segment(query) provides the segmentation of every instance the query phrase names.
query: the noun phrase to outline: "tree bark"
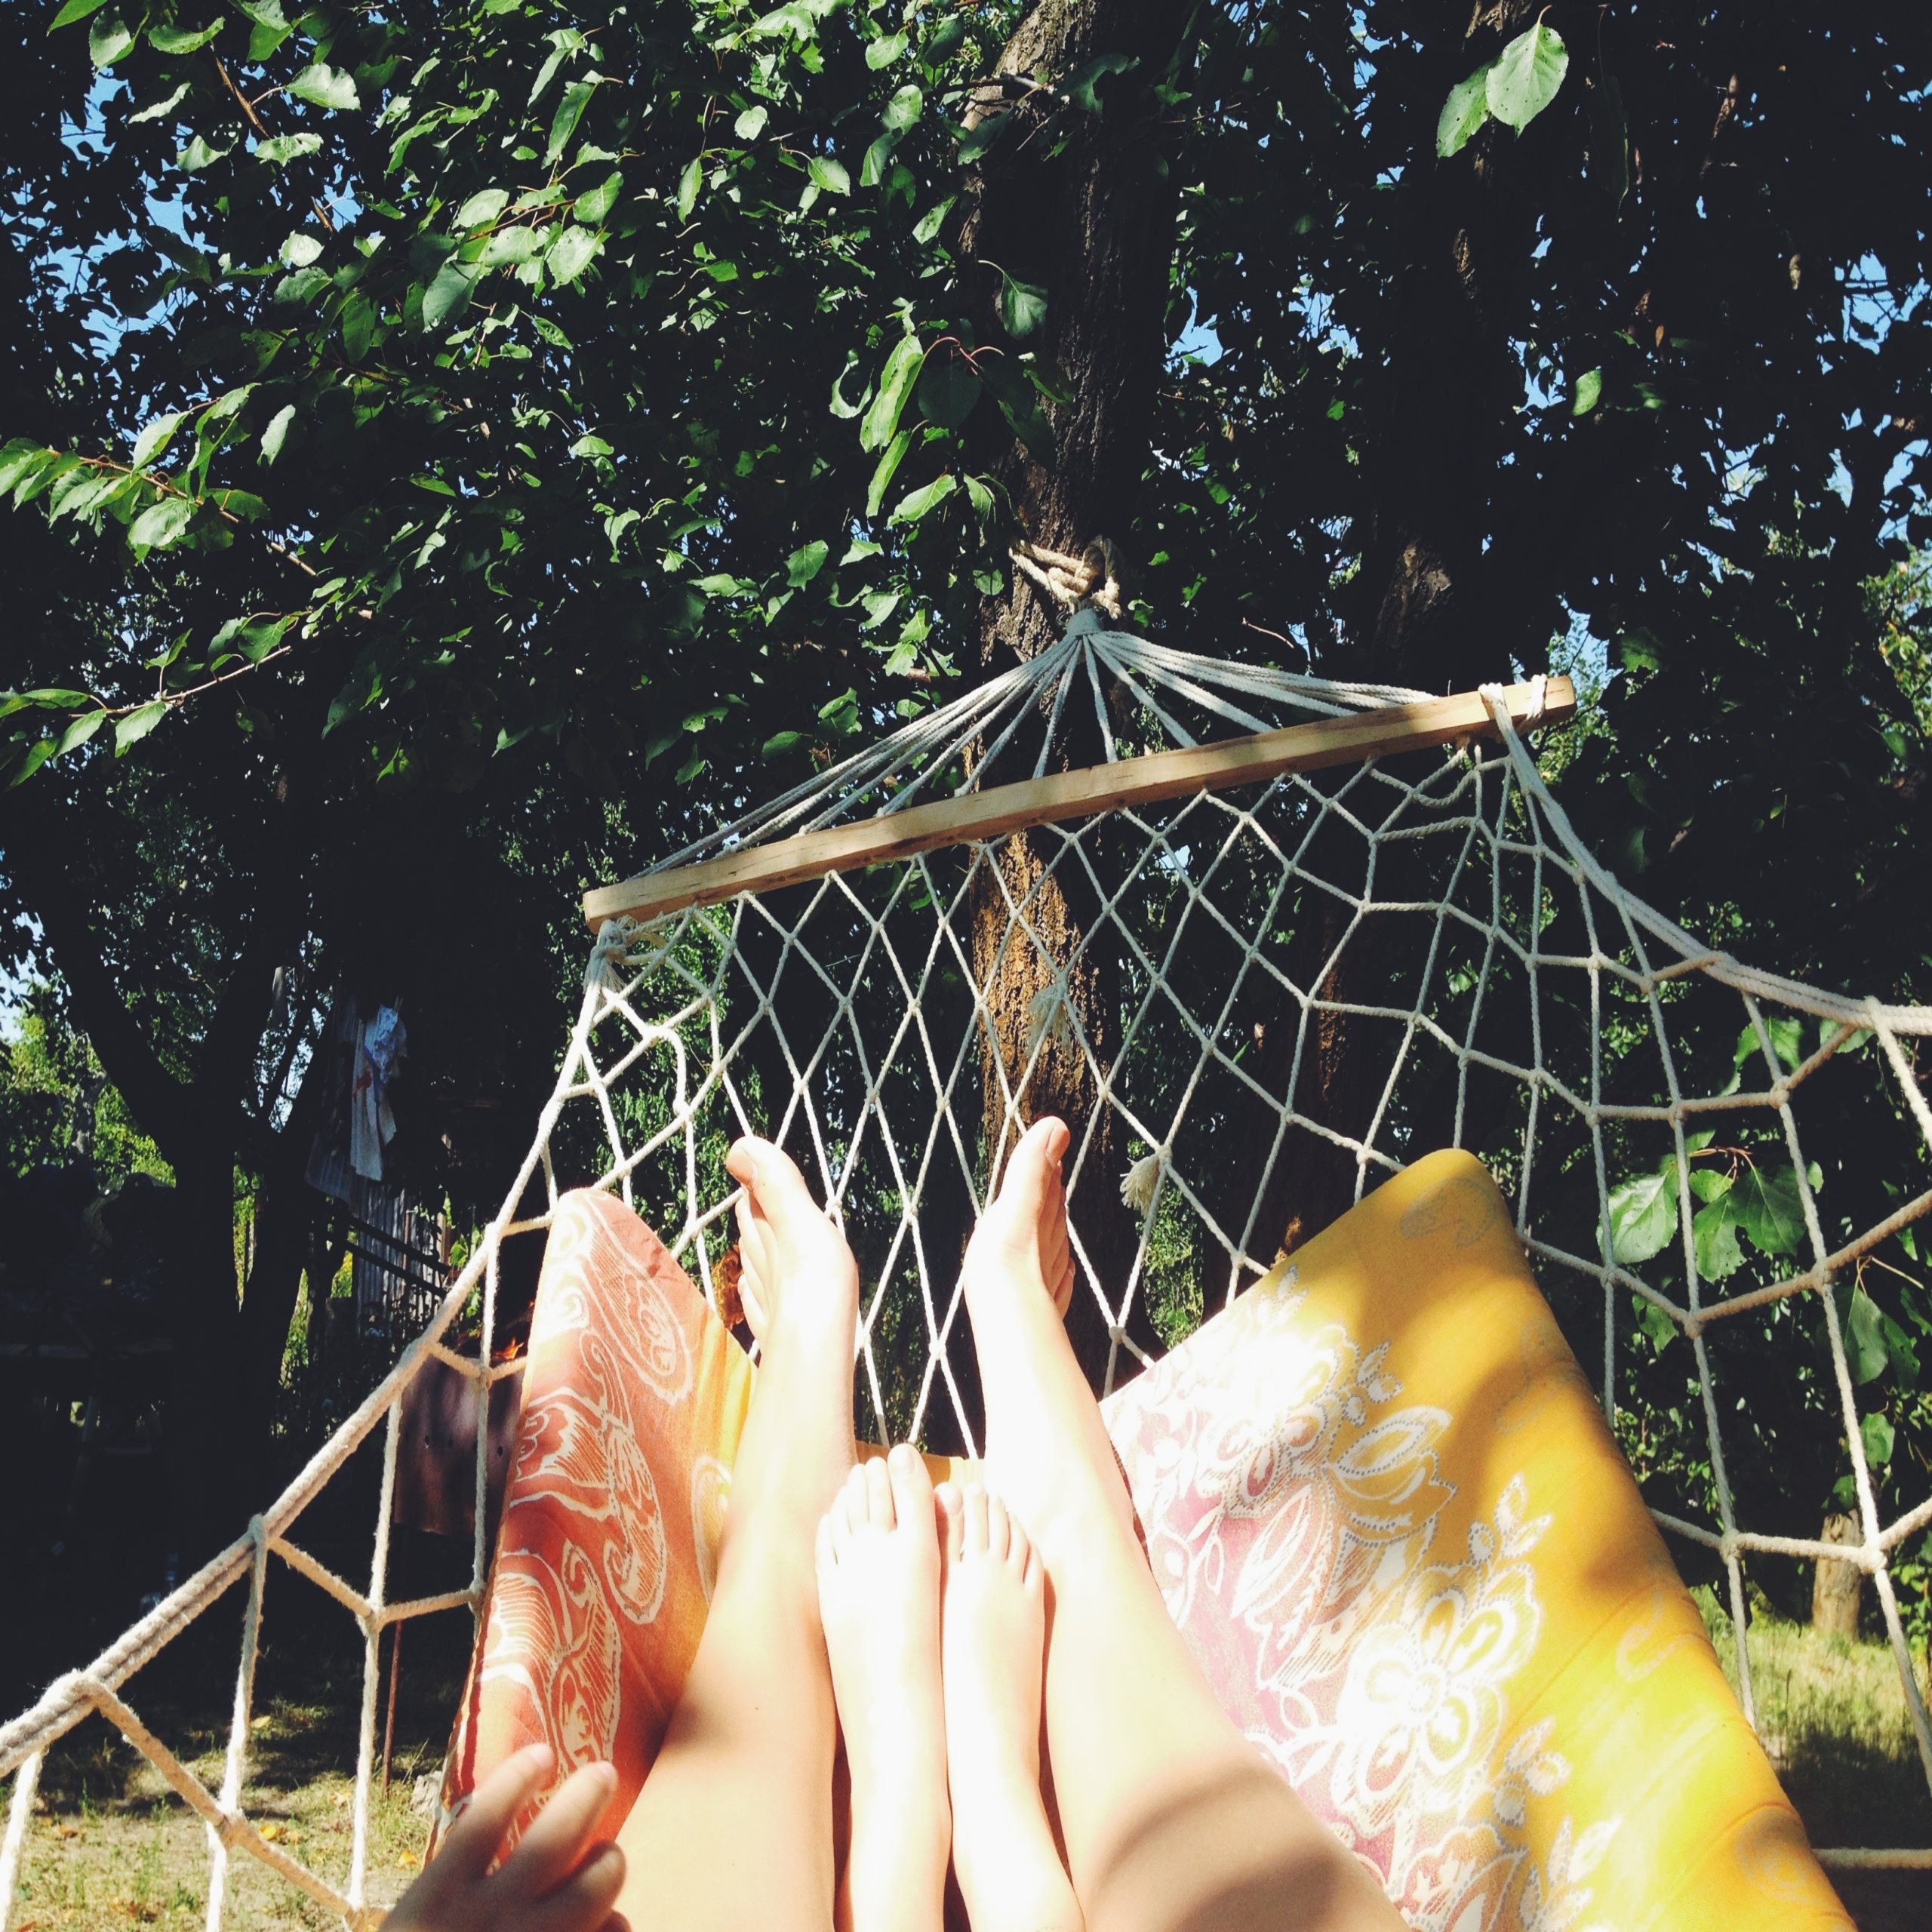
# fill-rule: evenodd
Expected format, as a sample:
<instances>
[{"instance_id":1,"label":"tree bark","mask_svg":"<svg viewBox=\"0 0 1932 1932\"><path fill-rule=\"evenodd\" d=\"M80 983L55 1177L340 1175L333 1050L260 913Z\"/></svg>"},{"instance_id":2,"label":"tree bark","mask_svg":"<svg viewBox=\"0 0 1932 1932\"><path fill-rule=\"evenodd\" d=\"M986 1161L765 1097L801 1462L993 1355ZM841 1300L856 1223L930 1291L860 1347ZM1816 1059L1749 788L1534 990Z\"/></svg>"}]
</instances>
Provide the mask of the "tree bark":
<instances>
[{"instance_id":1,"label":"tree bark","mask_svg":"<svg viewBox=\"0 0 1932 1932\"><path fill-rule=\"evenodd\" d=\"M967 189L958 245L977 341L1004 344L998 301L1003 274L1047 290L1046 317L1034 346L1071 398L1048 408L1056 445L1050 463L1010 438L989 408L976 425L982 456L1008 491L1019 531L1030 540L1077 555L1097 537L1127 537L1150 451L1149 426L1163 359L1174 214L1173 194L1158 153L1149 88L1174 60L1188 15L1169 0L1045 0L1020 24L995 66L1014 122ZM1064 863L1049 875L1059 837L1028 832L1004 841L997 861L1001 878L981 875L971 907L973 966L986 1000L982 1060L983 1138L989 1171L996 1169L1010 1138L1004 1092L1016 1088L1017 1126L1058 1113L1087 1152L1072 1211L1076 1235L1106 1295L1118 1300L1138 1233L1118 1195L1125 1140L1113 1110L1102 1106L1097 1072L1109 1069L1120 1033L1119 990L1111 958L1072 963L1098 906L1085 875ZM1006 651L1029 659L1058 638L1063 614L1023 583L982 608L981 660L990 667ZM1084 115L1023 84L1057 78L1103 53L1123 55L1135 64L1106 85L1101 114ZM1084 1284L1077 1288L1069 1327L1084 1366L1098 1383L1115 1351L1109 1325ZM1069 968L1068 990L1092 1057L1060 1032L1050 1032L1022 1084L1035 1031L1034 1001ZM1070 734L1059 761L1067 766L1103 755L1091 724L1088 743ZM1026 910L1038 946L1011 919L1008 895ZM1052 119L1053 137L1029 139Z\"/></svg>"},{"instance_id":2,"label":"tree bark","mask_svg":"<svg viewBox=\"0 0 1932 1932\"><path fill-rule=\"evenodd\" d=\"M1533 260L1536 202L1522 188L1548 131L1522 139L1494 125L1476 137L1466 162L1439 165L1430 149L1432 127L1420 125L1408 219L1420 232L1396 257L1414 263L1389 288L1395 345L1362 454L1374 499L1350 620L1348 675L1432 690L1466 689L1507 669L1510 656L1540 643L1522 628L1535 589L1484 548L1483 515L1521 386L1509 340L1515 289ZM1297 1110L1353 1139L1365 1132L1390 1068L1377 1023L1333 1011L1311 1015ZM1336 955L1347 913L1330 903L1297 927L1284 968L1295 984L1323 1001L1389 1004L1392 978L1407 962L1400 931L1371 917ZM1290 1253L1352 1204L1358 1171L1354 1153L1320 1137L1292 1130L1271 1173L1256 1247L1266 1247L1271 1230ZM1441 94L1537 17L1535 0L1497 0L1463 34L1435 42ZM1286 992L1257 1032L1270 1091L1284 1097L1302 1008ZM1377 898L1427 897L1440 887L1420 872L1420 854L1384 847ZM1335 878L1352 863L1358 835L1343 831L1309 853L1308 869ZM1272 1109L1251 1096L1247 1131L1236 1137L1257 1168L1276 1128Z\"/></svg>"},{"instance_id":3,"label":"tree bark","mask_svg":"<svg viewBox=\"0 0 1932 1932\"><path fill-rule=\"evenodd\" d=\"M1855 1564L1822 1558L1815 1564L1810 1626L1817 1633L1855 1640L1858 1636L1865 1574ZM1857 1517L1850 1512L1834 1512L1826 1515L1820 1534L1821 1541L1835 1545L1855 1545L1863 1542L1863 1531Z\"/></svg>"}]
</instances>

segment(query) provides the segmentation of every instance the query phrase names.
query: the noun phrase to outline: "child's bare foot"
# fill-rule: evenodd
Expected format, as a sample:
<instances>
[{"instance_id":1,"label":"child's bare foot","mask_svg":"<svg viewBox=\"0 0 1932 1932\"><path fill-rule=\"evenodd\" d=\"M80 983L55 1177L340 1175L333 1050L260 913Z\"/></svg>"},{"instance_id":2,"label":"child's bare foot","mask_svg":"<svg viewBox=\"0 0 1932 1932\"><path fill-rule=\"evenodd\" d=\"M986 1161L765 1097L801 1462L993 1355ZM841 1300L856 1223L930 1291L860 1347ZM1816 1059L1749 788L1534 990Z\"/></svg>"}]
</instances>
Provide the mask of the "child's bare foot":
<instances>
[{"instance_id":1,"label":"child's bare foot","mask_svg":"<svg viewBox=\"0 0 1932 1932\"><path fill-rule=\"evenodd\" d=\"M902 1444L886 1459L857 1466L818 1529L817 1561L820 1610L851 1777L851 1847L837 1902L840 1932L939 1932L952 1824L948 1800L940 1641L940 1561L932 1484L918 1454Z\"/></svg>"},{"instance_id":2,"label":"child's bare foot","mask_svg":"<svg viewBox=\"0 0 1932 1932\"><path fill-rule=\"evenodd\" d=\"M1040 1739L1044 1642L1045 1572L1021 1526L999 1500L976 1484L961 1491L948 1483L937 1492L946 1524L942 1628L947 1757L952 1807L954 1864L972 1932L1078 1932L1083 1919L1047 1820L1041 1792Z\"/></svg>"},{"instance_id":3,"label":"child's bare foot","mask_svg":"<svg viewBox=\"0 0 1932 1932\"><path fill-rule=\"evenodd\" d=\"M434 1857L383 1922L393 1932L627 1932L628 1922L612 1910L625 1874L625 1857L614 1844L592 1844L591 1832L614 1795L617 1775L608 1764L582 1766L555 1792L500 1866L491 1868L513 1820L550 1774L553 1754L540 1744L515 1752L479 1785Z\"/></svg>"},{"instance_id":4,"label":"child's bare foot","mask_svg":"<svg viewBox=\"0 0 1932 1932\"><path fill-rule=\"evenodd\" d=\"M1063 1122L1050 1116L1033 1124L1010 1155L999 1191L974 1231L964 1261L962 1278L986 1407L985 1460L988 1482L1024 1520L1051 1571L1066 1539L1084 1535L1098 1512L1113 1529L1133 1533L1131 1503L1094 1398L1075 1358L1060 1319L1073 1288L1073 1269L1060 1164L1070 1138Z\"/></svg>"}]
</instances>

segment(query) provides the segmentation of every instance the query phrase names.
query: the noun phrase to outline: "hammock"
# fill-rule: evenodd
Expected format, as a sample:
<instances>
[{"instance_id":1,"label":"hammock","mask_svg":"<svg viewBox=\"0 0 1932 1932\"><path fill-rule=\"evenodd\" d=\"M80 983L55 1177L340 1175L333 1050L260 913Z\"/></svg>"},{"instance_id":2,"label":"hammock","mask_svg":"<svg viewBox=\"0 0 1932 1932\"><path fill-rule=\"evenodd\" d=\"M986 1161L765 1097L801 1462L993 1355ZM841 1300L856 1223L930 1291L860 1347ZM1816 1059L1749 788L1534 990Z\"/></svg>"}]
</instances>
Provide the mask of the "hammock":
<instances>
[{"instance_id":1,"label":"hammock","mask_svg":"<svg viewBox=\"0 0 1932 1932\"><path fill-rule=\"evenodd\" d=\"M1755 1722L1745 1589L1753 1556L1849 1562L1871 1581L1930 1787L1932 1739L1890 1569L1902 1546L1932 1523L1932 1500L1886 1518L1868 1457L1842 1291L1882 1244L1932 1210L1932 1115L1907 1056L1932 1012L1816 990L1711 950L1624 890L1584 848L1546 786L1524 733L1567 712L1564 680L1444 698L1194 655L1110 629L1089 608L1053 648L586 903L597 931L576 1026L528 1155L472 1257L423 1335L248 1531L99 1656L0 1730L0 1775L15 1777L0 1863L0 1932L11 1924L38 1771L48 1746L98 1711L208 1826L210 1929L219 1932L235 1850L257 1859L355 1927L372 1925L368 1852L380 1636L389 1623L485 1601L488 1429L478 1428L473 1569L464 1591L392 1602L385 1582L402 1393L432 1361L467 1377L479 1404L523 1362L492 1363L498 1275L510 1243L541 1243L565 1188L590 1180L642 1214L712 1306L728 1291L729 1138L753 1126L792 1150L854 1241L865 1284L857 1342L860 1422L881 1441L918 1438L973 1453L975 1401L956 1277L958 1246L1040 1075L1092 1097L1067 1161L1077 1261L1103 1392L1271 1269L1279 1235L1270 1190L1313 1149L1351 1166L1356 1198L1447 1143L1478 1152L1507 1196L1517 1237L1574 1340L1587 1323L1598 1400L1614 1427L1631 1351L1685 1345L1697 1402L1685 1447L1708 1466L1706 1487L1659 1523L1715 1558L1734 1631L1739 1700ZM348 1869L325 1877L256 1828L245 1801L254 1674L271 1557L337 1599L362 1631L365 1663ZM1844 1544L1763 1534L1740 1520L1727 1451L1743 1390L1724 1382L1724 1342L1801 1298L1821 1314L1860 1537ZM232 1728L219 1789L204 1786L127 1701L128 1680L229 1589L246 1598ZM1820 1077L1857 1079L1900 1122L1894 1206L1835 1237L1800 1124ZM1710 1124L1777 1154L1788 1238L1744 1247L1704 1237ZM380 1498L367 1582L335 1576L297 1540L300 1514L377 1429L385 1431ZM1339 1024L1374 1046L1377 1076L1359 1118L1338 1119L1319 1079L1322 1038ZM1826 1864L1932 1866L1931 1846L1823 1850ZM481 1311L475 1354L442 1339L474 1295ZM1128 1214L1126 1247L1097 1255L1082 1232ZM1740 1040L1735 1064L1693 1062L1693 1038ZM989 1049L1019 988L1026 1020L1008 1052ZM1003 835L1024 826L1033 858L1014 864ZM1373 979L1339 970L1369 948Z\"/></svg>"}]
</instances>

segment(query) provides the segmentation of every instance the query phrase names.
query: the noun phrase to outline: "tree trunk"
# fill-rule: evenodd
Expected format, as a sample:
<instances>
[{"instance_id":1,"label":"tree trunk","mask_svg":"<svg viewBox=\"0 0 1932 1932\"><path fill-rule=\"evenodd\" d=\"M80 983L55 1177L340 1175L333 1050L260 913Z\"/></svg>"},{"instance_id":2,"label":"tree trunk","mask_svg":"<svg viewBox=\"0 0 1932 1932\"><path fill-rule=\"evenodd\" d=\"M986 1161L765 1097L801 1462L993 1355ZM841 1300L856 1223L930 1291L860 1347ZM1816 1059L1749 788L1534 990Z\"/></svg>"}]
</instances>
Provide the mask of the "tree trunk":
<instances>
[{"instance_id":1,"label":"tree trunk","mask_svg":"<svg viewBox=\"0 0 1932 1932\"><path fill-rule=\"evenodd\" d=\"M1438 691L1465 689L1507 672L1512 654L1528 657L1543 640L1526 628L1540 597L1532 574L1485 546L1481 514L1520 395L1510 339L1515 290L1533 260L1537 202L1521 188L1538 165L1547 128L1521 138L1494 124L1472 143L1469 160L1441 166L1425 146L1417 153L1408 217L1422 231L1411 254L1415 265L1390 288L1399 345L1383 380L1362 454L1373 500L1351 617L1346 675ZM1355 1139L1366 1129L1389 1071L1384 1028L1349 1014L1312 1016L1297 1109ZM1392 1004L1392 980L1410 966L1400 930L1371 918L1335 958L1346 909L1325 906L1297 929L1284 968L1297 985L1325 1001ZM1291 1130L1271 1174L1256 1247L1266 1247L1272 1229L1290 1252L1352 1204L1358 1172L1355 1154L1318 1136ZM1538 17L1535 0L1499 0L1465 32L1431 36L1442 94ZM1301 1008L1286 992L1259 1032L1271 1091L1284 1096ZM1417 866L1420 856L1383 848L1377 897L1432 897L1441 881L1388 875ZM1257 1167L1275 1131L1273 1109L1251 1098L1247 1131L1237 1137ZM1331 877L1353 860L1338 844L1360 838L1345 832L1310 854L1309 868Z\"/></svg>"},{"instance_id":2,"label":"tree trunk","mask_svg":"<svg viewBox=\"0 0 1932 1932\"><path fill-rule=\"evenodd\" d=\"M1035 346L1071 398L1048 409L1056 443L1051 463L1010 439L990 409L976 425L985 460L1009 491L1020 531L1035 543L1078 554L1098 537L1125 537L1150 453L1149 424L1163 360L1174 201L1156 146L1151 85L1167 71L1179 47L1188 14L1169 0L1045 0L1020 25L997 63L997 77L1054 78L1102 54L1122 54L1135 64L1108 84L1100 115L1085 115L1035 92L1011 110L1014 122L968 187L958 247L978 341L1004 342L998 303L1003 274L1046 289L1046 316ZM1106 1294L1118 1300L1138 1232L1118 1196L1124 1139L1112 1109L1101 1108L1096 1069L1108 1069L1119 1037L1119 992L1112 958L1084 961L1068 974L1068 990L1094 1058L1058 1031L1045 1038L1031 1075L1020 1084L1035 1032L1035 998L1068 968L1095 912L1091 886L1063 863L1049 876L1058 836L1023 832L1003 842L998 862L1004 883L983 874L971 906L973 965L986 1000L982 1057L983 1135L989 1171L996 1168L1009 1139L1005 1092L1016 1087L1017 1125L1058 1113L1087 1149L1072 1215L1077 1237ZM1022 583L983 608L981 660L989 666L1005 651L1029 658L1058 637L1063 614ZM1069 1327L1083 1364L1098 1383L1115 1351L1109 1324L1084 1284L1078 1288ZM1070 739L1061 761L1069 765L1103 755L1097 737L1091 746ZM1038 946L1011 921L1006 893L1027 906ZM1029 139L1051 117L1054 137Z\"/></svg>"},{"instance_id":3,"label":"tree trunk","mask_svg":"<svg viewBox=\"0 0 1932 1932\"><path fill-rule=\"evenodd\" d=\"M1816 1633L1855 1640L1858 1635L1865 1578L1863 1571L1855 1564L1822 1558L1816 1564L1812 1596L1811 1627ZM1833 1512L1826 1515L1820 1534L1821 1540L1833 1545L1857 1545L1863 1542L1863 1531L1857 1517L1851 1512Z\"/></svg>"}]
</instances>

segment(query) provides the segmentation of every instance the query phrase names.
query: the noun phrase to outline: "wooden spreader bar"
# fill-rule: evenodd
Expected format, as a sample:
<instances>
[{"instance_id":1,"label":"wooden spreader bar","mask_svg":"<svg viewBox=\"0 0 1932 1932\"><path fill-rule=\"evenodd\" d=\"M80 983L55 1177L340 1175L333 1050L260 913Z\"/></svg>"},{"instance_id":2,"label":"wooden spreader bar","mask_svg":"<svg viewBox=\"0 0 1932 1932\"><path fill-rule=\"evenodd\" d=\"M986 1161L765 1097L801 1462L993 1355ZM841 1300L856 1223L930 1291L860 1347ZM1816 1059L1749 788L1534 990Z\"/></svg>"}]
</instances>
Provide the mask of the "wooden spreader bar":
<instances>
[{"instance_id":1,"label":"wooden spreader bar","mask_svg":"<svg viewBox=\"0 0 1932 1932\"><path fill-rule=\"evenodd\" d=\"M900 859L949 844L989 840L1027 826L1084 817L1123 806L1266 782L1281 774L1437 746L1457 739L1494 734L1489 710L1479 694L1464 693L1044 776L742 849L674 870L645 874L584 894L585 912L593 930L614 916L645 918ZM1524 683L1503 692L1509 715L1518 727L1561 722L1574 715L1577 702L1571 679L1554 675L1546 681L1541 715L1533 713L1534 687Z\"/></svg>"}]
</instances>

